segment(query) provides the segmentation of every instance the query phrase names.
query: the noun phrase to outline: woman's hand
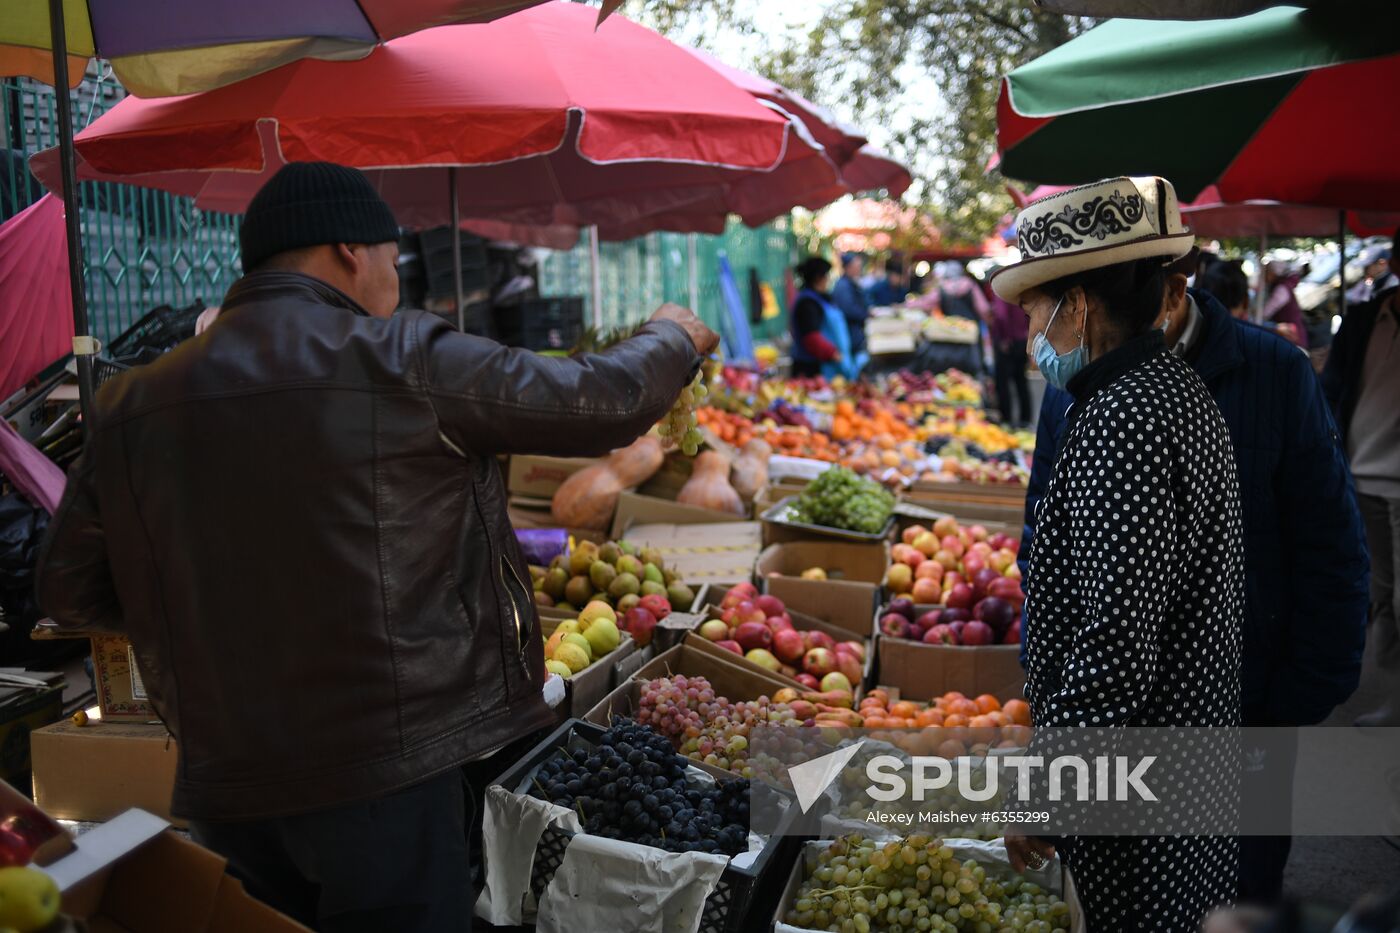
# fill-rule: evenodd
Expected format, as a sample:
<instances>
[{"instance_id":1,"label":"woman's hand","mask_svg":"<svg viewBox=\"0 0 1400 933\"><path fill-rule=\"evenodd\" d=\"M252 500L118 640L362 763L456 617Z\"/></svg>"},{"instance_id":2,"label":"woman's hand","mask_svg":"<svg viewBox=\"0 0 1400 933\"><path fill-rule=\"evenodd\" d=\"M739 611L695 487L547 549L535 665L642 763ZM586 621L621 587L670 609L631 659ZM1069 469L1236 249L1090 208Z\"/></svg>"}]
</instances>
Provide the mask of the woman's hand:
<instances>
[{"instance_id":1,"label":"woman's hand","mask_svg":"<svg viewBox=\"0 0 1400 933\"><path fill-rule=\"evenodd\" d=\"M1029 869L1038 870L1044 867L1055 854L1055 848L1051 843L1041 838L1025 836L1014 832L1007 832L1004 837L1004 842L1013 870L1019 874Z\"/></svg>"}]
</instances>

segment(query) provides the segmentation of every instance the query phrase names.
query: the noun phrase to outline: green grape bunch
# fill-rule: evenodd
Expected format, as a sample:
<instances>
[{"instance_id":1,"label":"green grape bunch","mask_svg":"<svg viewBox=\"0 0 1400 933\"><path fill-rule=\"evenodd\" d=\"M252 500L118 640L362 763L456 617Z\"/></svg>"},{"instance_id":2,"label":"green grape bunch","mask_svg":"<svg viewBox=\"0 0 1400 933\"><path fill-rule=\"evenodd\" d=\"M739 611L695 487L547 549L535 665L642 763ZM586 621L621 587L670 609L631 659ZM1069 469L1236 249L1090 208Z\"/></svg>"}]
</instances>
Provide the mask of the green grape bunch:
<instances>
[{"instance_id":1,"label":"green grape bunch","mask_svg":"<svg viewBox=\"0 0 1400 933\"><path fill-rule=\"evenodd\" d=\"M793 508L793 517L802 522L869 534L877 534L885 528L896 504L894 495L877 482L863 478L843 467L831 467L810 483L799 496Z\"/></svg>"},{"instance_id":2,"label":"green grape bunch","mask_svg":"<svg viewBox=\"0 0 1400 933\"><path fill-rule=\"evenodd\" d=\"M708 396L708 389L704 382L702 373L697 373L695 379L682 389L676 401L657 427L657 431L665 443L676 445L687 456L695 456L705 439L699 429L695 408Z\"/></svg>"}]
</instances>

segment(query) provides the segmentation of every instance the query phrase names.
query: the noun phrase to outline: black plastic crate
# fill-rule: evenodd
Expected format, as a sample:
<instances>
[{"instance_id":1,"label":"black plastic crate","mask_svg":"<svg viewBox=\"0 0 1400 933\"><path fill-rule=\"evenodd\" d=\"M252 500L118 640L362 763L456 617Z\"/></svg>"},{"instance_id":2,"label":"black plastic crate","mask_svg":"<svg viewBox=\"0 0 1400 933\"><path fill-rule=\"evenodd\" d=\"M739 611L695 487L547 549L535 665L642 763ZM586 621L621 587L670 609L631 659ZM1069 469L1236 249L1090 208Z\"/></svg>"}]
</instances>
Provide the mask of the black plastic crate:
<instances>
[{"instance_id":1,"label":"black plastic crate","mask_svg":"<svg viewBox=\"0 0 1400 933\"><path fill-rule=\"evenodd\" d=\"M451 231L450 227L439 227L419 233L419 254L429 296L436 298L453 295L454 287L454 270ZM463 293L469 293L489 288L491 284L488 262L486 240L464 232L461 236L460 253Z\"/></svg>"},{"instance_id":2,"label":"black plastic crate","mask_svg":"<svg viewBox=\"0 0 1400 933\"><path fill-rule=\"evenodd\" d=\"M497 309L497 331L502 342L532 350L566 350L578 343L584 331L584 310L582 297L529 298L516 306Z\"/></svg>"},{"instance_id":3,"label":"black plastic crate","mask_svg":"<svg viewBox=\"0 0 1400 933\"><path fill-rule=\"evenodd\" d=\"M169 306L160 306L150 311L108 345L107 352L112 358L130 362L147 362L149 357L165 352L194 335L197 319L205 309L203 302L196 302L180 310Z\"/></svg>"},{"instance_id":4,"label":"black plastic crate","mask_svg":"<svg viewBox=\"0 0 1400 933\"><path fill-rule=\"evenodd\" d=\"M750 916L761 901L762 884L773 867L783 868L784 859L778 853L793 850L781 834L769 839L752 866L745 868L728 865L705 904L699 929L701 933L746 933L767 918ZM518 794L528 795L534 787L534 780L541 766L564 750L594 747L607 729L580 719L570 719L548 736L515 766L503 774L496 783ZM531 891L537 902L560 866L573 833L549 826L540 838L531 872ZM773 805L791 805L791 799L762 782L751 782L754 795L772 794ZM756 804L751 797L750 808Z\"/></svg>"}]
</instances>

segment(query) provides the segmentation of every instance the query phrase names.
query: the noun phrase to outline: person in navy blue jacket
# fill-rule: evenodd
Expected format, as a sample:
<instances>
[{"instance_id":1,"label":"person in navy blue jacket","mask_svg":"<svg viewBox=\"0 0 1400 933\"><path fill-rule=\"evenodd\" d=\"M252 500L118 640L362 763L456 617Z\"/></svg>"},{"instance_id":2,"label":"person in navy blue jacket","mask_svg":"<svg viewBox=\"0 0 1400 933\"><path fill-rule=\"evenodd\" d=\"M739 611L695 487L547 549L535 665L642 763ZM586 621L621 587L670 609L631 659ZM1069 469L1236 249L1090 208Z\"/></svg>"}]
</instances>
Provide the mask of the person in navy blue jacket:
<instances>
[{"instance_id":1,"label":"person in navy blue jacket","mask_svg":"<svg viewBox=\"0 0 1400 933\"><path fill-rule=\"evenodd\" d=\"M1220 408L1230 433L1239 473L1245 535L1246 596L1242 709L1244 726L1299 726L1319 723L1355 691L1359 679L1369 606L1369 558L1352 480L1332 413L1308 357L1294 345L1262 328L1234 318L1211 293L1187 287L1183 261L1168 278L1166 343L1195 368ZM1042 402L1020 554L1023 560L1030 554L1037 507L1050 477L1071 396L1049 387ZM1251 837L1241 839L1241 900L1268 903L1279 899L1290 843L1289 837ZM1291 773L1291 760L1281 765Z\"/></svg>"}]
</instances>

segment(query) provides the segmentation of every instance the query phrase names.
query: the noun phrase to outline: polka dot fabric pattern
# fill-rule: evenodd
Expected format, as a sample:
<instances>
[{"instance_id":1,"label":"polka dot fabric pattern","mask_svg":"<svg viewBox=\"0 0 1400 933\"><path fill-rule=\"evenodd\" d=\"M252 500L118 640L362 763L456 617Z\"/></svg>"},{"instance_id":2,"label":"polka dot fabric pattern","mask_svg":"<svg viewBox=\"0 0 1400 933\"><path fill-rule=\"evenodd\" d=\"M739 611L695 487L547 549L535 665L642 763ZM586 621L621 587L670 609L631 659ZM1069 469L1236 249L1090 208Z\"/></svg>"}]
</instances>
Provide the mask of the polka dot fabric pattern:
<instances>
[{"instance_id":1,"label":"polka dot fabric pattern","mask_svg":"<svg viewBox=\"0 0 1400 933\"><path fill-rule=\"evenodd\" d=\"M1037 516L1037 531L1030 558L1025 619L1027 695L1036 726L1230 727L1239 725L1244 566L1239 482L1227 427L1203 383L1187 364L1164 351L1151 355L1078 403ZM1196 930L1209 909L1234 899L1238 872L1237 839L1211 836L1131 837L1064 838L1059 848L1081 887L1091 931ZM1235 801L1237 773L1222 767L1219 787L1201 789L1214 802Z\"/></svg>"}]
</instances>

